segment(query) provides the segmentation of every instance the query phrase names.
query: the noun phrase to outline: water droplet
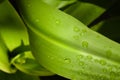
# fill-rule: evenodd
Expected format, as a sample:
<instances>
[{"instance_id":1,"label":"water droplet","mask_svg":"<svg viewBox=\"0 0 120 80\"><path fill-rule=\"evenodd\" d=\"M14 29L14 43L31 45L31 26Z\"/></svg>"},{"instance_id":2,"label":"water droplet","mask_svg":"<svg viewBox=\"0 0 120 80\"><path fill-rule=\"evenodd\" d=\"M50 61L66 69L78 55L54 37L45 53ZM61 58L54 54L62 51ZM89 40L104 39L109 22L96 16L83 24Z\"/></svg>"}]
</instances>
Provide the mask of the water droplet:
<instances>
[{"instance_id":1,"label":"water droplet","mask_svg":"<svg viewBox=\"0 0 120 80\"><path fill-rule=\"evenodd\" d=\"M93 56L89 55L88 54L87 59L91 60L93 58L91 57Z\"/></svg>"},{"instance_id":2,"label":"water droplet","mask_svg":"<svg viewBox=\"0 0 120 80\"><path fill-rule=\"evenodd\" d=\"M34 20L37 22L40 22L40 20L38 19Z\"/></svg>"},{"instance_id":3,"label":"water droplet","mask_svg":"<svg viewBox=\"0 0 120 80\"><path fill-rule=\"evenodd\" d=\"M87 41L83 41L82 43L82 47L87 48L88 46L88 42Z\"/></svg>"},{"instance_id":4,"label":"water droplet","mask_svg":"<svg viewBox=\"0 0 120 80\"><path fill-rule=\"evenodd\" d=\"M108 70L104 68L103 71L104 72L106 73Z\"/></svg>"},{"instance_id":5,"label":"water droplet","mask_svg":"<svg viewBox=\"0 0 120 80\"><path fill-rule=\"evenodd\" d=\"M50 56L46 56L49 58L50 58Z\"/></svg>"},{"instance_id":6,"label":"water droplet","mask_svg":"<svg viewBox=\"0 0 120 80\"><path fill-rule=\"evenodd\" d=\"M80 32L79 35L82 36L85 34L82 32Z\"/></svg>"},{"instance_id":7,"label":"water droplet","mask_svg":"<svg viewBox=\"0 0 120 80\"><path fill-rule=\"evenodd\" d=\"M84 62L80 61L79 60L79 65L82 66L84 65Z\"/></svg>"},{"instance_id":8,"label":"water droplet","mask_svg":"<svg viewBox=\"0 0 120 80\"><path fill-rule=\"evenodd\" d=\"M64 59L65 63L71 63L71 59L67 58Z\"/></svg>"},{"instance_id":9,"label":"water droplet","mask_svg":"<svg viewBox=\"0 0 120 80\"><path fill-rule=\"evenodd\" d=\"M83 36L85 33L86 32L88 31L84 29L78 34L81 36Z\"/></svg>"},{"instance_id":10,"label":"water droplet","mask_svg":"<svg viewBox=\"0 0 120 80\"><path fill-rule=\"evenodd\" d=\"M97 34L96 38L100 38L99 34L98 36Z\"/></svg>"},{"instance_id":11,"label":"water droplet","mask_svg":"<svg viewBox=\"0 0 120 80\"><path fill-rule=\"evenodd\" d=\"M98 63L99 63L99 60L98 59L94 59L95 62Z\"/></svg>"},{"instance_id":12,"label":"water droplet","mask_svg":"<svg viewBox=\"0 0 120 80\"><path fill-rule=\"evenodd\" d=\"M53 60L54 58L55 57L47 56L49 59Z\"/></svg>"},{"instance_id":13,"label":"water droplet","mask_svg":"<svg viewBox=\"0 0 120 80\"><path fill-rule=\"evenodd\" d=\"M26 5L29 7L31 7L31 4Z\"/></svg>"},{"instance_id":14,"label":"water droplet","mask_svg":"<svg viewBox=\"0 0 120 80\"><path fill-rule=\"evenodd\" d=\"M85 29L82 30L83 34L84 33L88 31Z\"/></svg>"},{"instance_id":15,"label":"water droplet","mask_svg":"<svg viewBox=\"0 0 120 80\"><path fill-rule=\"evenodd\" d=\"M116 74L114 72L110 72L110 77L113 78L114 78Z\"/></svg>"},{"instance_id":16,"label":"water droplet","mask_svg":"<svg viewBox=\"0 0 120 80\"><path fill-rule=\"evenodd\" d=\"M75 32L79 32L81 30L77 27L73 27L75 28L73 29Z\"/></svg>"},{"instance_id":17,"label":"water droplet","mask_svg":"<svg viewBox=\"0 0 120 80\"><path fill-rule=\"evenodd\" d=\"M53 58L55 57L50 57L51 60L55 59Z\"/></svg>"},{"instance_id":18,"label":"water droplet","mask_svg":"<svg viewBox=\"0 0 120 80\"><path fill-rule=\"evenodd\" d=\"M106 53L107 57L110 57L112 55L112 51L111 50L107 50Z\"/></svg>"},{"instance_id":19,"label":"water droplet","mask_svg":"<svg viewBox=\"0 0 120 80\"><path fill-rule=\"evenodd\" d=\"M55 23L57 24L60 24L60 21L58 20L57 19Z\"/></svg>"},{"instance_id":20,"label":"water droplet","mask_svg":"<svg viewBox=\"0 0 120 80\"><path fill-rule=\"evenodd\" d=\"M111 65L108 70L111 72L113 69L113 67Z\"/></svg>"},{"instance_id":21,"label":"water droplet","mask_svg":"<svg viewBox=\"0 0 120 80\"><path fill-rule=\"evenodd\" d=\"M106 61L104 60L100 60L100 64L102 65L106 65Z\"/></svg>"},{"instance_id":22,"label":"water droplet","mask_svg":"<svg viewBox=\"0 0 120 80\"><path fill-rule=\"evenodd\" d=\"M79 54L78 56L77 54L77 59L79 59L83 58L83 55Z\"/></svg>"},{"instance_id":23,"label":"water droplet","mask_svg":"<svg viewBox=\"0 0 120 80\"><path fill-rule=\"evenodd\" d=\"M110 50L112 47L113 46L109 46Z\"/></svg>"},{"instance_id":24,"label":"water droplet","mask_svg":"<svg viewBox=\"0 0 120 80\"><path fill-rule=\"evenodd\" d=\"M74 39L77 40L79 39L79 36L73 36Z\"/></svg>"}]
</instances>

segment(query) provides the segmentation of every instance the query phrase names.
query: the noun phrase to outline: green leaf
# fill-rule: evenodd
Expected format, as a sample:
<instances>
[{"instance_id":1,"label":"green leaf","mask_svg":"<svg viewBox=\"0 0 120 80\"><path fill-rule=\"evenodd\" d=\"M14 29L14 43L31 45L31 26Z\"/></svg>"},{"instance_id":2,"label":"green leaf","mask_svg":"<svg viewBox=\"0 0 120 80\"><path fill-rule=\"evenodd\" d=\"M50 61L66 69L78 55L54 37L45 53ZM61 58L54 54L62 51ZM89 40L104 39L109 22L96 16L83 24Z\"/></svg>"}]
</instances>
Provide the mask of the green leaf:
<instances>
[{"instance_id":1,"label":"green leaf","mask_svg":"<svg viewBox=\"0 0 120 80\"><path fill-rule=\"evenodd\" d=\"M8 58L8 53L7 55L8 51L8 50L0 34L0 70L5 71L3 72L11 73L10 64Z\"/></svg>"},{"instance_id":2,"label":"green leaf","mask_svg":"<svg viewBox=\"0 0 120 80\"><path fill-rule=\"evenodd\" d=\"M115 80L119 80L120 78L120 53L119 55L120 49L120 44L119 44L88 28L82 23L77 20L71 16L55 8L51 7L48 5L39 0L14 0L16 1L11 0L11 2L14 6L21 16L26 25L27 25L29 34L31 48L34 56L39 62L42 66L51 71L66 78L80 80L80 79L87 80L101 80L99 79L107 80L111 80L111 79Z\"/></svg>"},{"instance_id":3,"label":"green leaf","mask_svg":"<svg viewBox=\"0 0 120 80\"><path fill-rule=\"evenodd\" d=\"M96 0L79 0L77 1L87 2L97 5L106 9L109 9L112 5L118 1L119 0L98 0L100 1Z\"/></svg>"},{"instance_id":4,"label":"green leaf","mask_svg":"<svg viewBox=\"0 0 120 80\"><path fill-rule=\"evenodd\" d=\"M96 0L78 0L78 2L74 3L76 4L71 5L64 10L65 12L73 16L81 21L86 25L90 26L92 22L93 23L97 21L95 20L101 17L101 15L108 13L107 14L111 15L111 10L113 14L114 13L120 14L119 13L119 1L117 0L98 0L100 1Z\"/></svg>"},{"instance_id":5,"label":"green leaf","mask_svg":"<svg viewBox=\"0 0 120 80\"><path fill-rule=\"evenodd\" d=\"M119 36L120 32L120 17L118 16L119 17L115 17L102 21L94 26L92 27L91 28L91 29L96 31L106 36L111 39L119 42L120 38L120 34Z\"/></svg>"},{"instance_id":6,"label":"green leaf","mask_svg":"<svg viewBox=\"0 0 120 80\"><path fill-rule=\"evenodd\" d=\"M77 0L41 0L48 4L54 7L58 8L62 8L66 6L75 2Z\"/></svg>"},{"instance_id":7,"label":"green leaf","mask_svg":"<svg viewBox=\"0 0 120 80\"><path fill-rule=\"evenodd\" d=\"M27 32L25 27L23 23L14 9L10 4L8 1L9 0L5 0L1 5L0 3L0 31L4 41L10 51L11 51L17 47L21 44L21 40L23 41L25 45L28 45L29 44Z\"/></svg>"},{"instance_id":8,"label":"green leaf","mask_svg":"<svg viewBox=\"0 0 120 80\"><path fill-rule=\"evenodd\" d=\"M35 76L28 75L23 73L19 71L18 71L14 74L8 74L0 71L0 80L40 80L39 77Z\"/></svg>"},{"instance_id":9,"label":"green leaf","mask_svg":"<svg viewBox=\"0 0 120 80\"><path fill-rule=\"evenodd\" d=\"M20 54L13 58L11 62L16 68L25 73L30 75L41 76L49 76L54 74L50 72L44 68L35 60L30 51L29 52L25 52Z\"/></svg>"},{"instance_id":10,"label":"green leaf","mask_svg":"<svg viewBox=\"0 0 120 80\"><path fill-rule=\"evenodd\" d=\"M73 16L82 22L86 25L89 25L91 23L102 14L106 11L106 9L92 3L86 2L79 1L81 2L77 2L71 6L64 10L65 12Z\"/></svg>"}]
</instances>

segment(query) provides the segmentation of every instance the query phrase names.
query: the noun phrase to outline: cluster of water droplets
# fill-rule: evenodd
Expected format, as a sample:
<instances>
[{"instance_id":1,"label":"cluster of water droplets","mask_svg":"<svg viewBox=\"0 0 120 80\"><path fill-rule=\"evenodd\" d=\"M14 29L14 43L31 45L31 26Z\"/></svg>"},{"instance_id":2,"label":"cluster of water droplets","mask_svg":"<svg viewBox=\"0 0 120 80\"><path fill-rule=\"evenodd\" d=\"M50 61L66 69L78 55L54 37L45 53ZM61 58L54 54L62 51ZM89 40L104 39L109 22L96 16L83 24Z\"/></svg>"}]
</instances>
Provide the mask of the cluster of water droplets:
<instances>
[{"instance_id":1,"label":"cluster of water droplets","mask_svg":"<svg viewBox=\"0 0 120 80\"><path fill-rule=\"evenodd\" d=\"M73 29L74 33L75 31L76 33L77 34L72 37L76 40L80 40L81 37L85 35L84 34L88 31L85 29L79 29L78 27L74 27ZM81 43L82 47L87 48L89 44L88 41L83 40Z\"/></svg>"},{"instance_id":2,"label":"cluster of water droplets","mask_svg":"<svg viewBox=\"0 0 120 80\"><path fill-rule=\"evenodd\" d=\"M57 19L55 22L58 26L61 22L61 21Z\"/></svg>"},{"instance_id":3,"label":"cluster of water droplets","mask_svg":"<svg viewBox=\"0 0 120 80\"><path fill-rule=\"evenodd\" d=\"M91 65L94 64L100 66L101 66L100 69L102 74L98 74L100 73L96 74L97 73L94 74L93 74L92 78L94 75L94 79L100 78L98 79L103 80L107 80L112 79L110 78L117 79L114 77L118 77L118 74L120 77L120 66L116 65L112 65L112 64L103 59L99 59L95 58L91 55L84 55L80 54L76 56L76 60L78 61L76 61L81 69L83 70L81 71L79 71L79 75L83 75L85 72L86 74L84 75L88 75L87 77L92 77L90 76L89 75L91 75L90 72L91 71L90 68L93 70L94 70L95 66ZM70 63L75 64L73 63L72 63L72 59L68 58L66 58L64 59L65 63L70 64ZM84 71L88 70L88 73ZM89 63L91 64L88 64Z\"/></svg>"},{"instance_id":4,"label":"cluster of water droplets","mask_svg":"<svg viewBox=\"0 0 120 80\"><path fill-rule=\"evenodd\" d=\"M120 66L111 64L112 63L105 62L107 61L100 59L102 60L95 59L95 62L99 64L103 67L102 69L103 73L109 75L109 78L112 79L113 78L114 79L119 76L120 76Z\"/></svg>"},{"instance_id":5,"label":"cluster of water droplets","mask_svg":"<svg viewBox=\"0 0 120 80\"><path fill-rule=\"evenodd\" d=\"M85 65L84 58L85 56L81 54L77 55L76 57L78 61L78 65L83 68L84 68L86 64Z\"/></svg>"},{"instance_id":6,"label":"cluster of water droplets","mask_svg":"<svg viewBox=\"0 0 120 80\"><path fill-rule=\"evenodd\" d=\"M77 34L79 34L74 36L79 36L80 37L84 35L87 31L86 29L79 29L78 27L74 27L73 30L73 31L77 33Z\"/></svg>"}]
</instances>

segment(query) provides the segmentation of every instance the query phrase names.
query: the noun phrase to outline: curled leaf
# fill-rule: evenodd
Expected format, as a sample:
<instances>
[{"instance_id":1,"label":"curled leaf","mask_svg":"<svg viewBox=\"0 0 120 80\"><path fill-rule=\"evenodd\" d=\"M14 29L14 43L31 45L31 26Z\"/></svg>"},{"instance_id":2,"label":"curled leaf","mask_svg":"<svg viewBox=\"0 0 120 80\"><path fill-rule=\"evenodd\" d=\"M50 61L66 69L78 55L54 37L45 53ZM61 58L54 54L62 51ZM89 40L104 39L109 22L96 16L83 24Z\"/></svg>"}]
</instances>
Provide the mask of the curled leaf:
<instances>
[{"instance_id":1,"label":"curled leaf","mask_svg":"<svg viewBox=\"0 0 120 80\"><path fill-rule=\"evenodd\" d=\"M13 58L11 62L16 68L25 73L30 75L41 76L47 76L52 75L54 74L50 72L44 68L35 60L30 51L29 52L25 52L20 54Z\"/></svg>"}]
</instances>

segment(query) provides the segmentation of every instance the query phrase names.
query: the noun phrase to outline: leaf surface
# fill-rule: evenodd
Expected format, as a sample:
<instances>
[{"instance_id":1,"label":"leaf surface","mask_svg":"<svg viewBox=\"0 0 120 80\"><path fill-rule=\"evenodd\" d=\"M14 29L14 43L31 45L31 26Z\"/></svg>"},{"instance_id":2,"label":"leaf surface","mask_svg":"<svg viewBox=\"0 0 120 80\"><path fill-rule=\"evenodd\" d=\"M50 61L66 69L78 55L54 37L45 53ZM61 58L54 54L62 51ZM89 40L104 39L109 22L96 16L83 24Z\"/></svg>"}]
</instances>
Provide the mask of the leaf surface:
<instances>
[{"instance_id":1,"label":"leaf surface","mask_svg":"<svg viewBox=\"0 0 120 80\"><path fill-rule=\"evenodd\" d=\"M28 28L30 43L33 55L39 62L39 63L47 69L57 74L65 77L70 79L74 79L81 80L79 79L88 80L97 80L101 79L106 80L112 80L110 79L119 80L120 78L120 72L119 74L120 68L120 53L119 55L120 49L120 44L115 42L100 34L88 28L82 23L76 19L69 15L55 8L51 7L43 2L39 0L22 0L18 1L14 0L16 1L11 1L11 2L19 13L21 17L27 26Z\"/></svg>"},{"instance_id":2,"label":"leaf surface","mask_svg":"<svg viewBox=\"0 0 120 80\"><path fill-rule=\"evenodd\" d=\"M5 71L3 72L11 73L10 64L8 58L8 50L0 34L0 70Z\"/></svg>"}]
</instances>

